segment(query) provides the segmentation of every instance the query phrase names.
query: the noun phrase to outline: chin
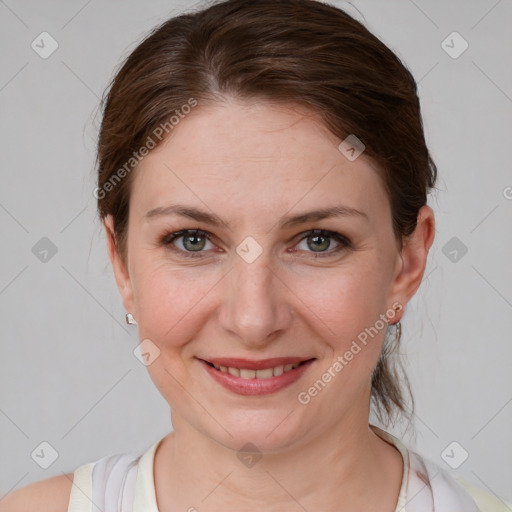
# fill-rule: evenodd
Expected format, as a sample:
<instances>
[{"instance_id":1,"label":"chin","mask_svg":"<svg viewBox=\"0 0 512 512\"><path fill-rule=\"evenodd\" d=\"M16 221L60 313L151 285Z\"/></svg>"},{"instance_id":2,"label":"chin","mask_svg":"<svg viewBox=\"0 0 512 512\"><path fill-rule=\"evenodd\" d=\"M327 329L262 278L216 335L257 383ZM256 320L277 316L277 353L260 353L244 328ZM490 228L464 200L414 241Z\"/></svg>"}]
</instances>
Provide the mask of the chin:
<instances>
[{"instance_id":1,"label":"chin","mask_svg":"<svg viewBox=\"0 0 512 512\"><path fill-rule=\"evenodd\" d=\"M291 413L287 408L283 407L278 410L274 409L266 411L261 409L250 411L238 411L216 418L222 426L213 421L206 429L201 429L204 434L223 446L237 452L249 443L262 452L276 453L287 449L292 445L299 442L306 434L308 430L298 419L298 415Z\"/></svg>"}]
</instances>

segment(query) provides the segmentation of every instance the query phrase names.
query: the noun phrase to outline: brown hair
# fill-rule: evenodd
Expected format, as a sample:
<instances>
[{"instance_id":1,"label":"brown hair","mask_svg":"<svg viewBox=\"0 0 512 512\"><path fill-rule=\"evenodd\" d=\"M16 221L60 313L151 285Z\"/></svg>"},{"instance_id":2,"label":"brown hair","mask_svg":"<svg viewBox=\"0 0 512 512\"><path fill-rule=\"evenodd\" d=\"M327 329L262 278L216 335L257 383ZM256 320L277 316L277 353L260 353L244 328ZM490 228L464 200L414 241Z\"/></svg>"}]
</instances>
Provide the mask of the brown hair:
<instances>
[{"instance_id":1,"label":"brown hair","mask_svg":"<svg viewBox=\"0 0 512 512\"><path fill-rule=\"evenodd\" d=\"M366 145L365 154L373 158L383 179L390 200L393 230L401 249L404 240L416 227L418 211L427 201L427 194L435 183L437 171L426 146L416 85L412 76L396 55L360 23L340 9L312 0L229 0L215 3L201 10L171 18L153 30L131 53L113 79L102 101L103 113L97 153L98 181L96 194L101 221L109 214L113 215L116 245L121 256L126 262L126 243L130 193L134 167L145 153L163 140L160 127L165 126L166 135L172 131L170 116L178 116L185 105L213 103L229 96L241 99L262 99L305 106L319 115L328 129L341 139L353 133ZM409 417L397 369L400 360L392 361L394 351L386 339L381 356L372 376L372 402L379 419L386 424L398 411ZM415 404L405 372L404 378L412 403L411 414Z\"/></svg>"}]
</instances>

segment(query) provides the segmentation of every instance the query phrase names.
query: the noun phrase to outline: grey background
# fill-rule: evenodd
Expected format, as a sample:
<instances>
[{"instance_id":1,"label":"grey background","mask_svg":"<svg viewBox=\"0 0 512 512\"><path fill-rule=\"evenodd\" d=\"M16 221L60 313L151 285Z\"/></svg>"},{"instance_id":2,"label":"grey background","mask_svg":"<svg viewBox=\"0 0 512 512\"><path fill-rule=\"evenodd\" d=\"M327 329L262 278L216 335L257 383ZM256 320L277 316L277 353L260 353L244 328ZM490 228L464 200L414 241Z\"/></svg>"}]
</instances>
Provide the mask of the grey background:
<instances>
[{"instance_id":1,"label":"grey background","mask_svg":"<svg viewBox=\"0 0 512 512\"><path fill-rule=\"evenodd\" d=\"M1 239L0 264L0 312L3 331L0 370L0 495L35 481L66 472L111 453L140 453L170 430L170 410L132 350L137 346L136 329L125 325L123 309L108 258L104 235L95 213L94 149L100 118L97 111L100 96L120 63L152 27L196 2L96 0L0 1L0 38L3 49L0 70L1 167L0 210ZM512 502L512 265L512 143L511 0L464 0L355 0L352 5L332 1L358 18L403 58L419 83L427 139L440 173L438 189L429 201L437 217L436 239L421 288L408 307L403 323L403 350L416 401L416 439L403 435L410 447L452 472ZM51 56L43 60L30 46L42 31L48 31L60 46ZM455 30L470 44L467 50L454 60L440 45ZM45 441L55 449L59 457L45 470L30 455ZM455 470L448 466L440 454L454 441L460 444L448 455L459 461L464 448L470 456ZM46 236L58 251L42 262L36 254ZM403 424L388 430L402 436ZM460 43L448 41L456 50Z\"/></svg>"}]
</instances>

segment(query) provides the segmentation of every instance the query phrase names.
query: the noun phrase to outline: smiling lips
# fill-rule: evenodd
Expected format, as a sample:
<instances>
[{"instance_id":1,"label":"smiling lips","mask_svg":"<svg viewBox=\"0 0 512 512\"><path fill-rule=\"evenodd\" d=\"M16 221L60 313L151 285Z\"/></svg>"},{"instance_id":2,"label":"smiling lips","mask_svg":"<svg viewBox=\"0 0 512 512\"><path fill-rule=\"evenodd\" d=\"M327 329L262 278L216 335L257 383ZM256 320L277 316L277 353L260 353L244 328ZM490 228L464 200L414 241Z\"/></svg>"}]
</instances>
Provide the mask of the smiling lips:
<instances>
[{"instance_id":1,"label":"smiling lips","mask_svg":"<svg viewBox=\"0 0 512 512\"><path fill-rule=\"evenodd\" d=\"M285 358L275 358L258 361L232 358L214 358L207 360L200 359L210 375L218 382L226 388L239 394L251 395L271 393L279 390L297 380L309 366L315 358L287 357Z\"/></svg>"},{"instance_id":2,"label":"smiling lips","mask_svg":"<svg viewBox=\"0 0 512 512\"><path fill-rule=\"evenodd\" d=\"M234 376L247 379L258 378L269 378L273 376L278 376L295 368L310 359L297 357L293 358L288 357L286 358L275 358L256 361L232 358L215 358L207 360L206 362L212 364L216 369Z\"/></svg>"}]
</instances>

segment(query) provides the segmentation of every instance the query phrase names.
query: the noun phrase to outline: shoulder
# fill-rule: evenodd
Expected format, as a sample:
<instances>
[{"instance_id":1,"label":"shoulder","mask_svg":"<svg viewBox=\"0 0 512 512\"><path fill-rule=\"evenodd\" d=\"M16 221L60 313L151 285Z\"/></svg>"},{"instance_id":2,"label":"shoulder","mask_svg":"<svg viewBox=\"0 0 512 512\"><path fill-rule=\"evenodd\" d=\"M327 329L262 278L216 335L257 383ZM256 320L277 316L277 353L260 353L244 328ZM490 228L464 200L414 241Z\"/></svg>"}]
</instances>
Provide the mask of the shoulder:
<instances>
[{"instance_id":1,"label":"shoulder","mask_svg":"<svg viewBox=\"0 0 512 512\"><path fill-rule=\"evenodd\" d=\"M53 477L36 482L15 490L0 499L0 512L67 512L73 481L73 473Z\"/></svg>"},{"instance_id":2,"label":"shoulder","mask_svg":"<svg viewBox=\"0 0 512 512\"><path fill-rule=\"evenodd\" d=\"M94 462L88 462L76 468L74 472L53 477L30 484L0 497L0 512L63 512L89 510L92 497L93 479L96 484L95 488L97 492L105 493L105 499L118 500L119 493L124 492L124 488L127 482L126 477L131 476L130 485L134 485L133 477L137 475L137 462L141 456L129 453L105 456ZM147 451L150 455L155 445Z\"/></svg>"}]
</instances>

